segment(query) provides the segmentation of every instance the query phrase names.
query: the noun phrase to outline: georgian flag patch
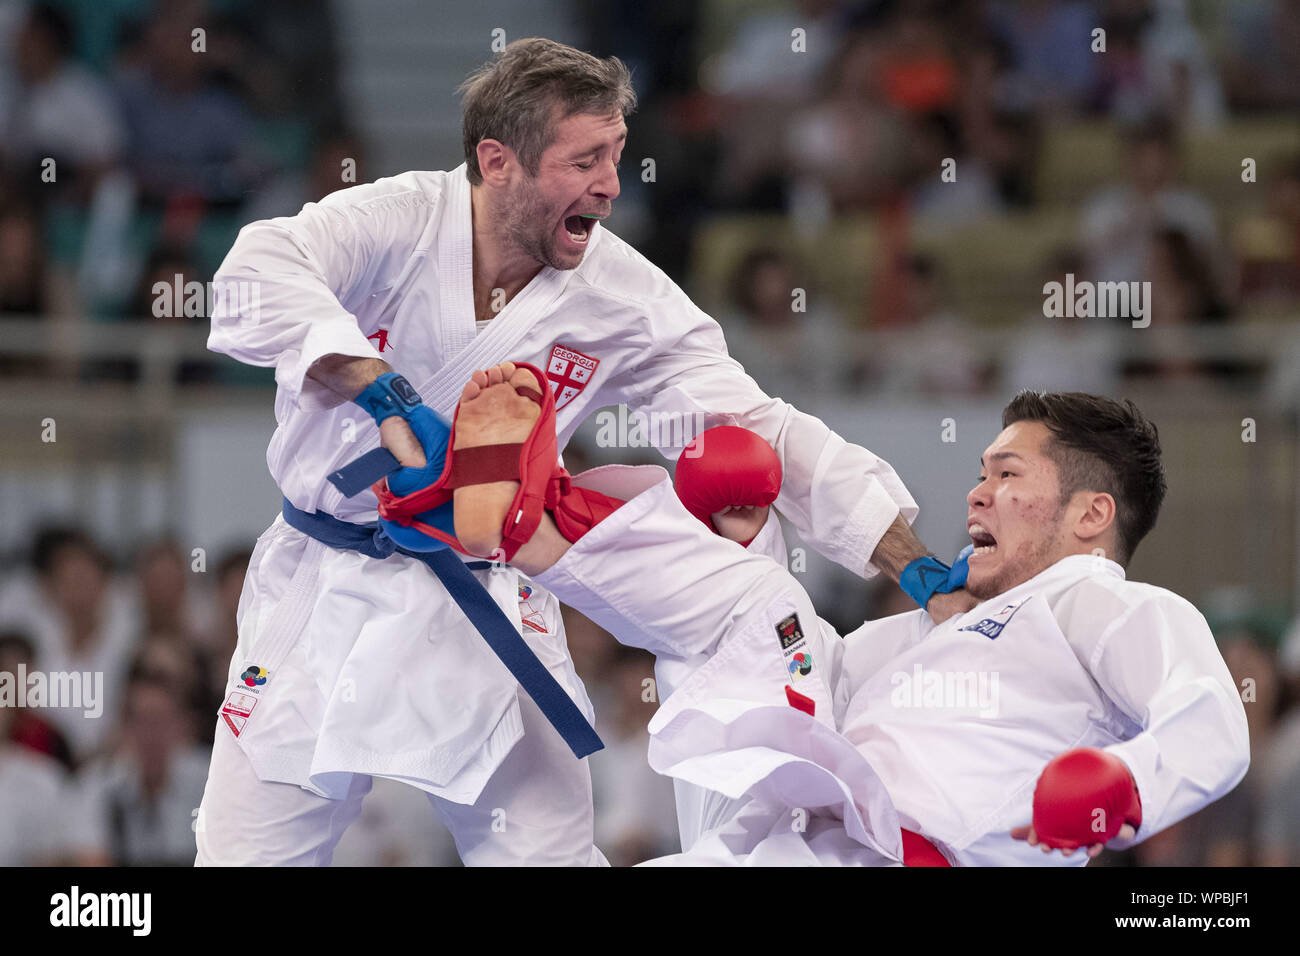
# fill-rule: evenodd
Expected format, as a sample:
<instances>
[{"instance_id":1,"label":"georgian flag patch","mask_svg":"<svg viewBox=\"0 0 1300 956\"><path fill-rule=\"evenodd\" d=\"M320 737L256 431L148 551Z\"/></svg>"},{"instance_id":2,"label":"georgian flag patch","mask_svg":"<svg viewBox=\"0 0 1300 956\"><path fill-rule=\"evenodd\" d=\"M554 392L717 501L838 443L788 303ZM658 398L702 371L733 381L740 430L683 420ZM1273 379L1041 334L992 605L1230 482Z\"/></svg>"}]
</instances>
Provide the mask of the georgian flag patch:
<instances>
[{"instance_id":1,"label":"georgian flag patch","mask_svg":"<svg viewBox=\"0 0 1300 956\"><path fill-rule=\"evenodd\" d=\"M546 376L551 385L555 395L555 406L557 411L563 408L581 393L594 376L600 360L557 344L552 348L546 369Z\"/></svg>"}]
</instances>

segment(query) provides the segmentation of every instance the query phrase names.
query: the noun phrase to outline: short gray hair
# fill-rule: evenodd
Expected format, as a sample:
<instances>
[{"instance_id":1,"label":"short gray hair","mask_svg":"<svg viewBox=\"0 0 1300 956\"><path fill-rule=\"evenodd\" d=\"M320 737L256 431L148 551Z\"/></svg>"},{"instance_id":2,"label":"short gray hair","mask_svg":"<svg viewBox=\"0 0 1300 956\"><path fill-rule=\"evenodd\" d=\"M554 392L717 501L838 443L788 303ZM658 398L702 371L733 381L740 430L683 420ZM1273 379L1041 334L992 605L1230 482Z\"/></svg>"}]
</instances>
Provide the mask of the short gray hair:
<instances>
[{"instance_id":1,"label":"short gray hair","mask_svg":"<svg viewBox=\"0 0 1300 956\"><path fill-rule=\"evenodd\" d=\"M471 74L458 89L463 98L463 141L469 181L476 186L483 181L477 158L477 145L484 139L496 139L513 150L530 176L536 175L543 151L553 142L557 122L576 114L630 116L637 106L629 70L618 57L598 58L562 43L542 38L526 38L512 41L498 55Z\"/></svg>"}]
</instances>

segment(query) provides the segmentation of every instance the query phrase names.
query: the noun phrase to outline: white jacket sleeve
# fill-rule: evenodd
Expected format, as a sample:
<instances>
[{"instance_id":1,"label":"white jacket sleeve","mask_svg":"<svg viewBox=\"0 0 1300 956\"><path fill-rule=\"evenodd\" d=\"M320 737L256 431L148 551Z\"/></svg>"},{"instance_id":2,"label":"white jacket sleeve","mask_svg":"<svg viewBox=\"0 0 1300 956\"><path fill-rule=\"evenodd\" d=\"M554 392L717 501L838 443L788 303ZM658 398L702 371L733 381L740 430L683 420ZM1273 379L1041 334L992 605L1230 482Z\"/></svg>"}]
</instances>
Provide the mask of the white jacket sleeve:
<instances>
[{"instance_id":1,"label":"white jacket sleeve","mask_svg":"<svg viewBox=\"0 0 1300 956\"><path fill-rule=\"evenodd\" d=\"M1143 821L1135 840L1115 842L1119 847L1135 844L1186 817L1229 792L1245 776L1250 757L1245 709L1203 616L1186 601L1171 595L1140 601L1103 631L1090 657L1089 670L1110 699L1144 729L1134 737L1106 749L1122 759L1134 777L1143 807Z\"/></svg>"},{"instance_id":2,"label":"white jacket sleeve","mask_svg":"<svg viewBox=\"0 0 1300 956\"><path fill-rule=\"evenodd\" d=\"M420 235L430 202L422 192L385 180L333 193L319 203L308 203L298 215L255 222L244 227L214 278L215 304L208 347L250 365L274 366L281 391L303 409L326 409L340 404L343 400L306 376L311 366L328 353L374 359L380 356L359 326L353 313L367 299L393 285Z\"/></svg>"},{"instance_id":3,"label":"white jacket sleeve","mask_svg":"<svg viewBox=\"0 0 1300 956\"><path fill-rule=\"evenodd\" d=\"M662 307L689 320L685 333L657 344L650 358L635 369L628 393L630 408L640 413L703 421L705 425L734 424L752 429L773 445L783 466L783 486L775 505L811 546L856 574L869 578L878 572L868 562L882 536L900 513L910 524L919 512L915 502L889 463L861 447L848 443L818 419L766 394L727 352L721 328L678 289ZM674 459L681 449L660 446L660 451ZM661 436L669 430L651 428L651 436Z\"/></svg>"}]
</instances>

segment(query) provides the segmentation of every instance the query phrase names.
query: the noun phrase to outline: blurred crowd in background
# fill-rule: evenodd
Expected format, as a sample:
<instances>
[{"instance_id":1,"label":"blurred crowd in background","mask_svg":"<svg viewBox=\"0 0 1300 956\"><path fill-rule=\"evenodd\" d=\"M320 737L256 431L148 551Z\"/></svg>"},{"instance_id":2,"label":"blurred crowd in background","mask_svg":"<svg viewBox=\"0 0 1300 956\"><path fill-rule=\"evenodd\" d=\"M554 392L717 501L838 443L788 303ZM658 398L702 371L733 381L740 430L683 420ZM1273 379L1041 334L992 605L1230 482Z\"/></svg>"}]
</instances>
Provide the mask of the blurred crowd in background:
<instances>
[{"instance_id":1,"label":"blurred crowd in background","mask_svg":"<svg viewBox=\"0 0 1300 956\"><path fill-rule=\"evenodd\" d=\"M1300 398L1297 354L1281 346L1264 356L1144 349L1127 324L1043 316L1043 282L1076 279L1152 282L1152 341L1264 323L1284 342L1300 306L1300 1L810 0L779 2L588 0L567 5L592 53L620 55L633 69L639 95L612 226L722 321L731 350L765 389L815 413L819 396L885 390L928 395L997 396L1027 385L1115 394L1138 385L1269 395L1292 415ZM0 5L0 318L46 322L207 324L203 316L158 315L155 281L209 281L243 222L284 215L345 185L339 169L353 159L359 183L402 170L372 168L337 85L340 42L327 5L297 0L67 0ZM251 546L197 560L178 540L98 542L77 527L49 524L0 570L0 670L102 672L106 710L98 720L70 710L0 707L0 863L190 864L210 745L236 639L235 615ZM1135 849L1100 858L1110 864L1300 864L1300 627L1245 602L1207 610L1247 706L1254 760L1246 780L1227 798ZM618 865L677 850L671 784L645 768L651 660L570 614L568 642L595 704L607 750L592 758L599 846ZM336 865L455 864L455 851L418 790L380 780L335 856ZM140 372L131 361L83 361L68 369L0 351L4 377L130 384ZM271 377L213 356L180 364L178 384L270 389ZM868 587L824 615L848 622L908 609L908 601L889 585ZM926 350L890 345L898 331L926 337ZM194 25L205 25L206 56L192 54ZM429 156L426 168L453 168L462 158ZM1242 181L1242 157L1257 161L1257 181ZM806 310L791 309L791 290L808 290ZM1094 29L1104 29L1105 55L1093 52ZM794 30L804 30L804 50L790 55ZM937 175L954 158L955 182ZM639 157L654 158L651 182Z\"/></svg>"}]
</instances>

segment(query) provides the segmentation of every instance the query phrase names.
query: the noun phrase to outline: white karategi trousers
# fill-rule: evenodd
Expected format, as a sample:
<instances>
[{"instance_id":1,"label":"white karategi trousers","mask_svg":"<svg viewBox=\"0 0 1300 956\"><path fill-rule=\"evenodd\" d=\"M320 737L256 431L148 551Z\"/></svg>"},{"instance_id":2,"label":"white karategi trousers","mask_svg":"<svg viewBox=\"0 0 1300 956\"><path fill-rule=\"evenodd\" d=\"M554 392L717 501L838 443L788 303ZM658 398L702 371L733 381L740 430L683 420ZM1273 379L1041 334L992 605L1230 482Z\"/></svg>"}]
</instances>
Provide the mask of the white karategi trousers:
<instances>
[{"instance_id":1,"label":"white karategi trousers","mask_svg":"<svg viewBox=\"0 0 1300 956\"><path fill-rule=\"evenodd\" d=\"M590 774L585 759L579 761L462 614L448 614L440 582L423 562L398 554L382 560L331 548L293 529L280 517L257 543L239 607L239 646L232 660L227 697L219 716L209 779L196 825L197 865L327 865L343 830L355 819L375 774L422 788L451 832L466 865L600 865L606 862L594 845ZM499 568L472 572L517 625L525 614L537 626L520 628L530 646L591 721L595 713L568 655L557 599L510 568ZM493 693L464 694L459 682L467 672ZM264 684L249 686L242 678L250 664L268 672ZM452 716L443 702L450 697L460 701ZM482 727L493 727L484 744Z\"/></svg>"}]
</instances>

